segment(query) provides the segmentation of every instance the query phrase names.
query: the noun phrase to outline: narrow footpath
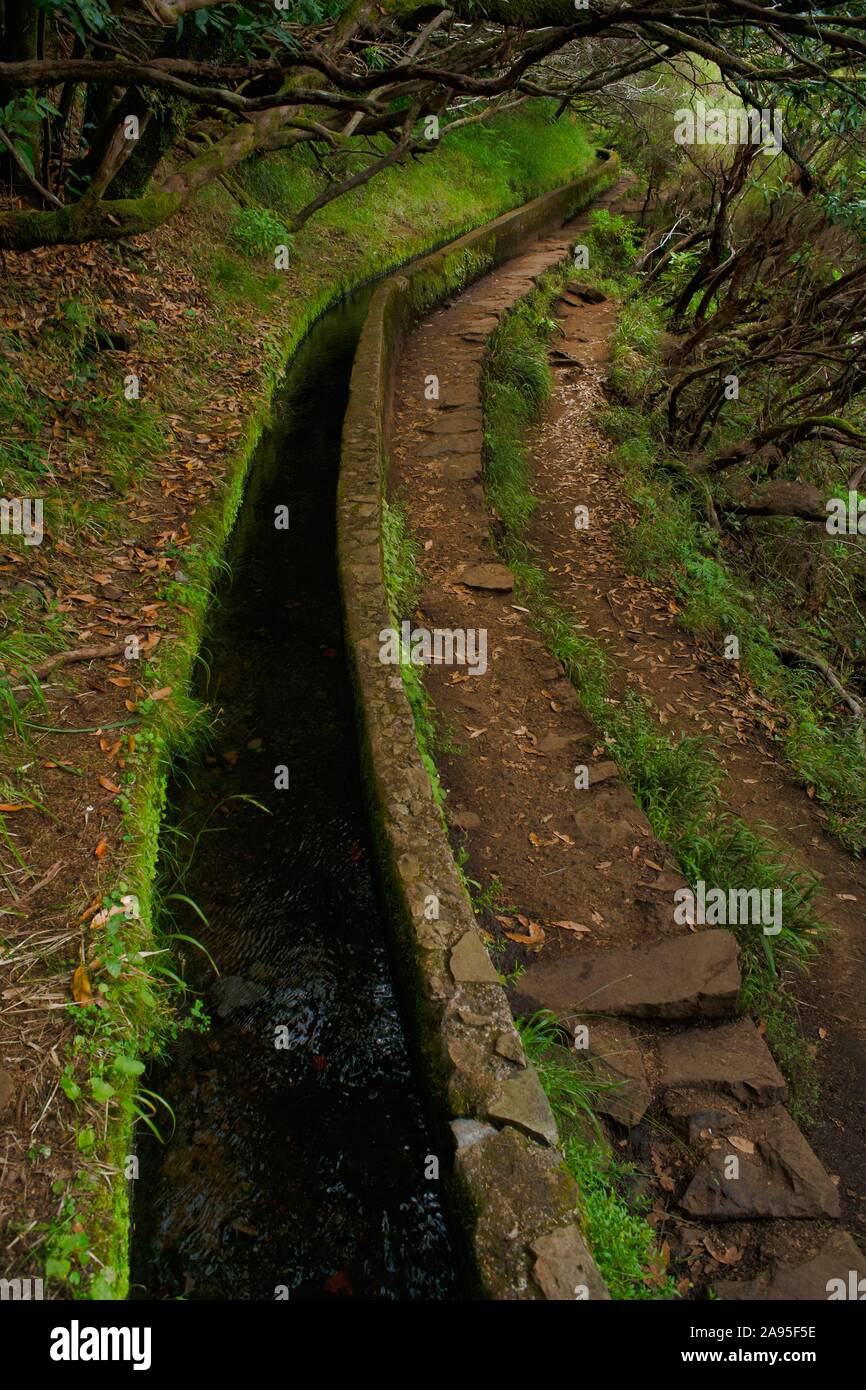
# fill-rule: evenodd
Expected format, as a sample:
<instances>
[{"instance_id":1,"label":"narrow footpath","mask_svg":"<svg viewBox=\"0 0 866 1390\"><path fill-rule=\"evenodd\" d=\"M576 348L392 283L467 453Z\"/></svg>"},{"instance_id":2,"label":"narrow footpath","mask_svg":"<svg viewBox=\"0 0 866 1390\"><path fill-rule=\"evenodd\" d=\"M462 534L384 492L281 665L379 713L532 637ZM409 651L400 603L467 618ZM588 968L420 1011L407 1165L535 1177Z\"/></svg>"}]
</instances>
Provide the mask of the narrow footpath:
<instances>
[{"instance_id":1,"label":"narrow footpath","mask_svg":"<svg viewBox=\"0 0 866 1390\"><path fill-rule=\"evenodd\" d=\"M864 971L862 935L863 872L826 837L817 811L781 769L757 706L748 708L736 671L704 652L676 626L668 598L628 573L615 547L613 524L629 507L596 423L616 306L565 296L556 346L580 359L585 370L556 372L556 389L532 444L540 505L531 538L561 598L590 633L608 646L627 684L654 698L669 729L693 733L711 721L727 763L731 810L775 824L804 862L820 870L838 930L802 996L811 1009L813 1036L826 1024L841 1061L822 1065L827 1110L810 1146L785 1109L787 1086L754 1022L737 1014L741 979L735 935L724 928L691 932L673 922L673 893L686 884L670 853L658 841L563 673L540 642L491 543L483 486L481 376L486 342L502 316L546 269L563 260L590 220L588 213L491 273L422 324L405 346L394 387L396 407L389 447L392 495L404 499L424 581L415 621L429 628L486 628L488 669L483 678L444 664L425 671L425 683L450 750L437 753L454 851L465 851L468 877L495 888L496 903L520 910L526 939L506 957L529 965L514 989L515 1013L551 1008L574 1028L587 1021L590 1060L599 1077L622 1083L601 1100L616 1148L635 1162L652 1223L684 1292L714 1288L722 1298L827 1298L826 1280L866 1266L847 1229L861 1225L866 1189L856 1158L862 1139L851 1077L864 1074L863 1040L844 971ZM594 204L620 211L628 189L624 180ZM594 510L589 531L574 530L574 505ZM589 789L575 789L576 764L590 767ZM439 377L439 399L425 399L425 380Z\"/></svg>"}]
</instances>

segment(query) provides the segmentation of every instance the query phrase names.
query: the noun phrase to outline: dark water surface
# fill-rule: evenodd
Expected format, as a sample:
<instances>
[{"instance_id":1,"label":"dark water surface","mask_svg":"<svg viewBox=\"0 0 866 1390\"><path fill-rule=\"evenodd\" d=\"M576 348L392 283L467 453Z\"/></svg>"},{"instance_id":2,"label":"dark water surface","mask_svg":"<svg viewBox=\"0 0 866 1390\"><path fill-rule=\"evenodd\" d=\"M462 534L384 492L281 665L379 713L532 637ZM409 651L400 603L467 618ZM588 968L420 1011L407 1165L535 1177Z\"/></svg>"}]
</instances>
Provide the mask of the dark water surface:
<instances>
[{"instance_id":1,"label":"dark water surface","mask_svg":"<svg viewBox=\"0 0 866 1390\"><path fill-rule=\"evenodd\" d=\"M335 560L335 495L340 435L352 358L369 292L332 311L316 325L295 359L279 402L278 424L263 441L235 536L232 580L215 604L209 643L212 659L208 698L220 715L218 744L174 791L169 821L200 840L183 889L202 907L208 926L186 912L182 927L206 946L219 966L219 979L189 950L189 976L203 991L214 1026L204 1035L184 1034L169 1064L148 1080L177 1114L177 1129L163 1148L146 1132L140 1140L141 1177L134 1185L133 1298L272 1299L281 1285L291 1298L449 1298L460 1293L437 1182L425 1179L425 1156L431 1151L422 1099L396 1005L385 946L384 911L375 885L344 652ZM275 529L275 506L290 507L289 531ZM275 766L289 768L290 789L274 790ZM268 813L239 797L254 797Z\"/></svg>"}]
</instances>

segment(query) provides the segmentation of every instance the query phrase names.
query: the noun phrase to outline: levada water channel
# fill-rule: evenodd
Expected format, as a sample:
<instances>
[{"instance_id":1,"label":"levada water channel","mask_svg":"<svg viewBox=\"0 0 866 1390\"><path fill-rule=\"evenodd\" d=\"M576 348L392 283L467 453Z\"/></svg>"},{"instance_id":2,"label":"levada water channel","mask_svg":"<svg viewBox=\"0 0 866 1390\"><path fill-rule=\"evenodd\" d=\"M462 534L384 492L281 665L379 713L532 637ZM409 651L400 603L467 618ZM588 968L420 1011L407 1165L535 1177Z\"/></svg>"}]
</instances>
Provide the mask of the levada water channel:
<instances>
[{"instance_id":1,"label":"levada water channel","mask_svg":"<svg viewBox=\"0 0 866 1390\"><path fill-rule=\"evenodd\" d=\"M140 1177L134 1184L131 1297L151 1299L444 1299L459 1296L461 1282L438 1183L427 1175L431 1141L422 1086L401 1020L389 967L385 910L377 888L359 768L355 721L344 651L335 554L335 498L341 430L352 360L369 296L365 291L320 319L294 358L254 464L232 545L231 573L213 605L201 691L215 719L216 741L173 787L164 839L167 860L193 855L181 890L197 903L208 923L186 911L181 928L206 947L220 974L194 948L184 948L187 977L202 994L213 1024L207 1032L182 1033L167 1064L153 1070L147 1084L171 1105L176 1122L161 1117L162 1144L144 1129L139 1138ZM288 530L275 526L277 507L288 507ZM287 768L289 788L276 790L277 767Z\"/></svg>"}]
</instances>

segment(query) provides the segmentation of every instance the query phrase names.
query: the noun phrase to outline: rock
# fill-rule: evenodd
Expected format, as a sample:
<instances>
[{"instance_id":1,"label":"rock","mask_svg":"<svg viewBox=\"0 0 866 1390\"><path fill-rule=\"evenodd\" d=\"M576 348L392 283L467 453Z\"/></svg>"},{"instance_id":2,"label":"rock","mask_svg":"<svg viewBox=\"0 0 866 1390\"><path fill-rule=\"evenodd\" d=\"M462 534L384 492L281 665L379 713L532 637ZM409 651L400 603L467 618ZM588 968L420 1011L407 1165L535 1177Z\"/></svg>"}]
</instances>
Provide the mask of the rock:
<instances>
[{"instance_id":1,"label":"rock","mask_svg":"<svg viewBox=\"0 0 866 1390\"><path fill-rule=\"evenodd\" d=\"M473 453L461 458L453 458L446 461L443 468L443 475L446 480L465 482L473 482L480 479L482 469L480 453Z\"/></svg>"},{"instance_id":2,"label":"rock","mask_svg":"<svg viewBox=\"0 0 866 1390\"><path fill-rule=\"evenodd\" d=\"M11 1105L15 1095L15 1084L13 1078L10 1073L3 1069L0 1069L0 1116Z\"/></svg>"},{"instance_id":3,"label":"rock","mask_svg":"<svg viewBox=\"0 0 866 1390\"><path fill-rule=\"evenodd\" d=\"M478 431L460 433L437 436L418 449L418 457L422 459L444 458L454 454L474 454L480 457L484 442L482 433Z\"/></svg>"},{"instance_id":4,"label":"rock","mask_svg":"<svg viewBox=\"0 0 866 1390\"><path fill-rule=\"evenodd\" d=\"M465 808L459 807L448 811L448 820L451 825L463 830L467 831L476 829L480 827L481 823L480 817L474 812Z\"/></svg>"},{"instance_id":5,"label":"rock","mask_svg":"<svg viewBox=\"0 0 866 1390\"><path fill-rule=\"evenodd\" d=\"M521 1041L516 1031L513 1029L500 1033L496 1040L495 1049L499 1055L521 1067L527 1067L527 1061Z\"/></svg>"},{"instance_id":6,"label":"rock","mask_svg":"<svg viewBox=\"0 0 866 1390\"><path fill-rule=\"evenodd\" d=\"M582 736L578 731L567 734L559 734L551 730L537 743L537 751L547 754L555 753L565 750L581 740Z\"/></svg>"},{"instance_id":7,"label":"rock","mask_svg":"<svg viewBox=\"0 0 866 1390\"><path fill-rule=\"evenodd\" d=\"M434 434L450 434L454 435L466 432L478 432L481 428L482 421L480 408L464 408L435 416L430 423L424 427Z\"/></svg>"},{"instance_id":8,"label":"rock","mask_svg":"<svg viewBox=\"0 0 866 1390\"><path fill-rule=\"evenodd\" d=\"M492 1126L472 1118L462 1117L451 1121L450 1126L455 1138L458 1150L471 1146L497 1134L497 1130Z\"/></svg>"},{"instance_id":9,"label":"rock","mask_svg":"<svg viewBox=\"0 0 866 1390\"><path fill-rule=\"evenodd\" d=\"M588 767L590 786L598 785L613 778L620 777L619 769L616 763L611 761L604 761L597 763L590 763Z\"/></svg>"},{"instance_id":10,"label":"rock","mask_svg":"<svg viewBox=\"0 0 866 1390\"><path fill-rule=\"evenodd\" d=\"M586 1023L588 1042L587 1049L576 1049L576 1055L586 1057L596 1079L605 1084L613 1084L615 1089L599 1092L594 1099L594 1108L630 1128L640 1122L652 1102L652 1096L641 1053L633 1034L625 1022L593 1019Z\"/></svg>"},{"instance_id":11,"label":"rock","mask_svg":"<svg viewBox=\"0 0 866 1390\"><path fill-rule=\"evenodd\" d=\"M866 1295L866 1282L861 1289L859 1281L866 1278L866 1260L848 1232L837 1231L832 1233L814 1257L801 1262L774 1262L754 1279L745 1281L723 1280L715 1282L715 1291L722 1300L759 1300L763 1301L861 1299Z\"/></svg>"},{"instance_id":12,"label":"rock","mask_svg":"<svg viewBox=\"0 0 866 1390\"><path fill-rule=\"evenodd\" d=\"M558 958L533 964L522 976L515 990L515 1008L524 1014L547 1008L556 1013L576 1015L601 1013L639 1017L676 1019L721 1017L735 1013L741 984L736 940L730 931L712 929L685 936L678 936L653 945L625 951L580 948Z\"/></svg>"},{"instance_id":13,"label":"rock","mask_svg":"<svg viewBox=\"0 0 866 1390\"><path fill-rule=\"evenodd\" d=\"M736 1220L758 1218L839 1218L840 1206L837 1189L783 1105L774 1105L750 1112L747 1117L733 1116L712 1137L713 1148L703 1159L679 1205L691 1216L715 1220ZM738 1160L737 1176L727 1176L733 1156ZM754 1145L754 1153L746 1152L747 1145Z\"/></svg>"},{"instance_id":14,"label":"rock","mask_svg":"<svg viewBox=\"0 0 866 1390\"><path fill-rule=\"evenodd\" d=\"M500 1092L487 1108L488 1118L513 1126L534 1138L540 1138L553 1147L558 1143L558 1132L551 1108L534 1068L527 1065L525 1069L508 1077Z\"/></svg>"},{"instance_id":15,"label":"rock","mask_svg":"<svg viewBox=\"0 0 866 1390\"><path fill-rule=\"evenodd\" d=\"M511 592L514 587L514 578L510 570L504 565L497 563L479 563L467 565L457 577L457 582L471 588L500 592Z\"/></svg>"},{"instance_id":16,"label":"rock","mask_svg":"<svg viewBox=\"0 0 866 1390\"><path fill-rule=\"evenodd\" d=\"M482 1141L457 1150L455 1157L455 1175L475 1216L474 1245L481 1296L494 1301L541 1300L545 1291L533 1276L536 1261L549 1253L544 1245L539 1256L532 1253L531 1244L564 1222L573 1220L580 1199L577 1185L563 1167L561 1155L509 1127Z\"/></svg>"},{"instance_id":17,"label":"rock","mask_svg":"<svg viewBox=\"0 0 866 1390\"><path fill-rule=\"evenodd\" d=\"M213 988L218 1000L217 1012L220 1017L226 1017L236 1009L250 1006L264 999L269 991L261 984L238 975L230 975L222 978Z\"/></svg>"},{"instance_id":18,"label":"rock","mask_svg":"<svg viewBox=\"0 0 866 1390\"><path fill-rule=\"evenodd\" d=\"M568 286L568 292L576 297L584 303L597 304L606 302L607 297L598 289L593 286L582 283L575 283Z\"/></svg>"},{"instance_id":19,"label":"rock","mask_svg":"<svg viewBox=\"0 0 866 1390\"><path fill-rule=\"evenodd\" d=\"M660 1040L659 1053L662 1087L674 1089L701 1087L719 1090L742 1102L762 1105L785 1100L788 1093L787 1084L751 1020L742 1017L735 1022L708 1029L691 1029Z\"/></svg>"},{"instance_id":20,"label":"rock","mask_svg":"<svg viewBox=\"0 0 866 1390\"><path fill-rule=\"evenodd\" d=\"M473 928L466 932L452 949L450 957L450 968L454 980L459 983L499 983L499 977L491 961L478 932Z\"/></svg>"},{"instance_id":21,"label":"rock","mask_svg":"<svg viewBox=\"0 0 866 1390\"><path fill-rule=\"evenodd\" d=\"M610 1294L602 1279L588 1248L575 1222L538 1238L530 1247L536 1259L532 1275L547 1300L564 1301L610 1299Z\"/></svg>"}]
</instances>

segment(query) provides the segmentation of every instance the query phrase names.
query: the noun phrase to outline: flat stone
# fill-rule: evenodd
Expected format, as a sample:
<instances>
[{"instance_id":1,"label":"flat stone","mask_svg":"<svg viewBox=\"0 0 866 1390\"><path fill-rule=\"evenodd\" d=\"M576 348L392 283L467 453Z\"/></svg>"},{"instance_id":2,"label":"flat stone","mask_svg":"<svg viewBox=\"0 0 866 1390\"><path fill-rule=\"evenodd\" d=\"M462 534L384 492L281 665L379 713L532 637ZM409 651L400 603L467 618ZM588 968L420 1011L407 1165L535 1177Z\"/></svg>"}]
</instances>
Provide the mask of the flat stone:
<instances>
[{"instance_id":1,"label":"flat stone","mask_svg":"<svg viewBox=\"0 0 866 1390\"><path fill-rule=\"evenodd\" d=\"M465 432L478 432L481 427L481 414L480 409L465 408L438 414L425 428L436 435L443 434L455 435Z\"/></svg>"},{"instance_id":2,"label":"flat stone","mask_svg":"<svg viewBox=\"0 0 866 1390\"><path fill-rule=\"evenodd\" d=\"M763 1105L784 1100L788 1093L788 1087L769 1050L749 1018L740 1018L734 1022L707 1029L691 1029L660 1040L659 1053L662 1086L667 1089L711 1088L729 1094L741 1102Z\"/></svg>"},{"instance_id":3,"label":"flat stone","mask_svg":"<svg viewBox=\"0 0 866 1390\"><path fill-rule=\"evenodd\" d=\"M565 1171L559 1152L539 1145L509 1126L479 1143L459 1149L455 1156L455 1175L475 1215L473 1242L482 1296L493 1301L543 1300L545 1291L532 1275L539 1256L532 1253L532 1243L566 1221L573 1221L580 1195L574 1179Z\"/></svg>"},{"instance_id":4,"label":"flat stone","mask_svg":"<svg viewBox=\"0 0 866 1390\"><path fill-rule=\"evenodd\" d=\"M576 1224L572 1223L567 1226L560 1227L538 1238L530 1247L537 1260L533 1268L533 1277L547 1300L555 1301L609 1300L610 1296L589 1250Z\"/></svg>"},{"instance_id":5,"label":"flat stone","mask_svg":"<svg viewBox=\"0 0 866 1390\"><path fill-rule=\"evenodd\" d=\"M626 1023L620 1020L592 1019L586 1023L588 1045L586 1049L575 1049L577 1057L586 1057L597 1080L615 1089L598 1091L594 1100L594 1108L629 1127L638 1124L651 1104L652 1096L641 1052L631 1030Z\"/></svg>"},{"instance_id":6,"label":"flat stone","mask_svg":"<svg viewBox=\"0 0 866 1390\"><path fill-rule=\"evenodd\" d=\"M451 1120L450 1125L458 1150L483 1141L491 1136L495 1136L498 1132L493 1126L469 1117Z\"/></svg>"},{"instance_id":7,"label":"flat stone","mask_svg":"<svg viewBox=\"0 0 866 1390\"><path fill-rule=\"evenodd\" d=\"M10 1073L3 1069L0 1069L0 1114L2 1114L11 1104L15 1095L15 1083Z\"/></svg>"},{"instance_id":8,"label":"flat stone","mask_svg":"<svg viewBox=\"0 0 866 1390\"><path fill-rule=\"evenodd\" d=\"M580 947L558 958L533 964L522 976L514 992L516 1010L526 1014L542 1009L568 1015L601 1014L673 1019L721 1017L735 1013L741 984L736 940L730 931L712 929L685 936L678 936L647 947L610 951Z\"/></svg>"},{"instance_id":9,"label":"flat stone","mask_svg":"<svg viewBox=\"0 0 866 1390\"><path fill-rule=\"evenodd\" d=\"M466 566L457 578L457 582L471 588L500 592L511 592L514 587L514 576L506 566L493 562L473 564Z\"/></svg>"},{"instance_id":10,"label":"flat stone","mask_svg":"<svg viewBox=\"0 0 866 1390\"><path fill-rule=\"evenodd\" d=\"M866 1294L866 1283L860 1289L859 1281L866 1278L866 1260L848 1232L836 1231L831 1234L814 1257L800 1262L773 1262L753 1279L744 1281L726 1280L716 1281L713 1288L721 1299L730 1301L747 1300L776 1301L801 1300L817 1301L847 1299L861 1300Z\"/></svg>"},{"instance_id":11,"label":"flat stone","mask_svg":"<svg viewBox=\"0 0 866 1390\"><path fill-rule=\"evenodd\" d=\"M747 1117L733 1116L715 1131L711 1140L713 1148L705 1155L679 1205L691 1216L712 1220L838 1218L840 1214L839 1192L783 1105L774 1105L749 1112ZM737 1177L727 1175L733 1157L738 1160ZM755 1152L746 1151L749 1144Z\"/></svg>"},{"instance_id":12,"label":"flat stone","mask_svg":"<svg viewBox=\"0 0 866 1390\"><path fill-rule=\"evenodd\" d=\"M421 447L418 452L418 457L423 459L436 458L443 458L453 454L464 454L471 453L480 455L483 445L483 434L479 431L467 431L467 432L438 436Z\"/></svg>"},{"instance_id":13,"label":"flat stone","mask_svg":"<svg viewBox=\"0 0 866 1390\"><path fill-rule=\"evenodd\" d=\"M451 950L450 959L450 967L453 978L459 983L499 983L499 978L480 936L476 930L472 929L465 933Z\"/></svg>"},{"instance_id":14,"label":"flat stone","mask_svg":"<svg viewBox=\"0 0 866 1390\"><path fill-rule=\"evenodd\" d=\"M560 752L580 741L583 736L578 732L566 734L561 734L551 731L537 743L537 751L547 754Z\"/></svg>"},{"instance_id":15,"label":"flat stone","mask_svg":"<svg viewBox=\"0 0 866 1390\"><path fill-rule=\"evenodd\" d=\"M495 1050L499 1055L521 1067L527 1067L527 1059L521 1042L516 1030L512 1028L499 1034L495 1044Z\"/></svg>"},{"instance_id":16,"label":"flat stone","mask_svg":"<svg viewBox=\"0 0 866 1390\"><path fill-rule=\"evenodd\" d=\"M598 785L620 776L618 765L610 760L596 763L589 763L588 768L590 786Z\"/></svg>"},{"instance_id":17,"label":"flat stone","mask_svg":"<svg viewBox=\"0 0 866 1390\"><path fill-rule=\"evenodd\" d=\"M448 459L443 466L443 475L446 480L466 482L475 481L481 477L482 467L480 454L469 454L465 456Z\"/></svg>"},{"instance_id":18,"label":"flat stone","mask_svg":"<svg viewBox=\"0 0 866 1390\"><path fill-rule=\"evenodd\" d=\"M445 383L441 385L441 396L438 402L438 409L445 412L453 411L477 403L479 395L479 383L472 381L465 381L460 383L450 384Z\"/></svg>"},{"instance_id":19,"label":"flat stone","mask_svg":"<svg viewBox=\"0 0 866 1390\"><path fill-rule=\"evenodd\" d=\"M600 290L593 286L582 283L573 283L567 287L569 293L584 303L598 304L605 302L607 298Z\"/></svg>"},{"instance_id":20,"label":"flat stone","mask_svg":"<svg viewBox=\"0 0 866 1390\"><path fill-rule=\"evenodd\" d=\"M528 1067L508 1077L500 1092L487 1108L488 1117L492 1120L511 1125L534 1138L540 1138L553 1147L558 1143L558 1132L551 1108L534 1068Z\"/></svg>"},{"instance_id":21,"label":"flat stone","mask_svg":"<svg viewBox=\"0 0 866 1390\"><path fill-rule=\"evenodd\" d=\"M479 816L474 812L468 809L460 807L453 810L449 809L447 818L450 824L466 831L476 829L480 827L481 821Z\"/></svg>"}]
</instances>

